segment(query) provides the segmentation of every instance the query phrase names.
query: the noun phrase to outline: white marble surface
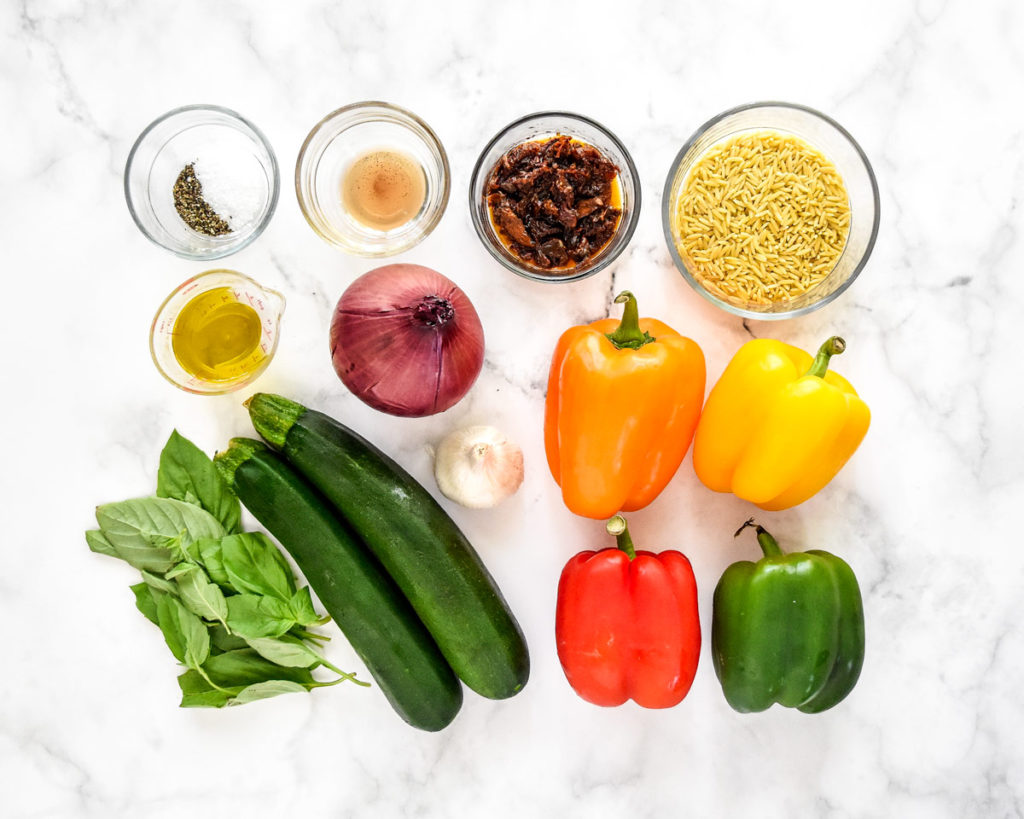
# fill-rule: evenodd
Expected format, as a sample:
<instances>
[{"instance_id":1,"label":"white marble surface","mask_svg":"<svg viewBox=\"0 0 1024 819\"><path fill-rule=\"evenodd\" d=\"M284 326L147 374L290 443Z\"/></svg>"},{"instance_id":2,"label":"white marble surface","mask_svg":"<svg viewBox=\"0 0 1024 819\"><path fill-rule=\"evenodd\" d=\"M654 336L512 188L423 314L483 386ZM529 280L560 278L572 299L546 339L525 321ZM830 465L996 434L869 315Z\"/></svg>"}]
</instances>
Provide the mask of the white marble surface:
<instances>
[{"instance_id":1,"label":"white marble surface","mask_svg":"<svg viewBox=\"0 0 1024 819\"><path fill-rule=\"evenodd\" d=\"M1023 484L1018 321L1024 304L1020 198L1024 184L1024 10L1012 0L880 0L861 4L697 2L470 4L5 1L0 9L0 99L4 136L0 164L0 229L4 237L3 566L0 572L0 794L4 817L327 816L379 817L632 816L1002 817L1024 814L1024 631L1020 617L1024 570L1019 518ZM160 112L192 102L215 102L238 110L262 127L277 151L284 180L279 210L263 238L227 262L288 296L281 348L257 387L290 395L347 420L430 484L427 445L457 423L496 422L525 447L528 469L522 493L493 513L452 510L501 584L529 639L534 673L520 697L495 703L470 694L453 726L436 736L409 729L377 692L341 687L220 711L179 710L174 663L156 630L135 612L128 589L135 572L85 549L94 504L151 492L159 448L174 426L211 452L249 428L239 395L204 399L174 390L153 369L145 343L150 319L166 292L205 266L173 257L141 237L125 209L120 176L134 136ZM781 539L836 551L854 566L864 591L869 649L861 682L846 703L815 718L777 708L760 715L736 715L723 700L705 643L693 692L672 711L592 708L570 691L555 656L553 617L557 573L576 550L606 545L600 524L567 513L544 466L541 427L545 374L552 346L562 328L607 314L611 293L627 286L642 306L700 342L713 380L745 338L768 335L810 348L837 331L850 347L837 365L873 407L873 425L861 450L829 488L797 509L764 517ZM440 229L403 259L438 267L473 297L487 330L487 367L468 399L441 417L401 421L358 404L334 377L325 347L329 310L348 282L373 265L326 246L301 219L290 182L297 149L312 123L341 104L376 97L419 112L440 133L451 158L453 195ZM858 138L879 174L882 228L870 266L844 296L816 314L786 323L742 322L698 299L672 267L660 230L660 193L671 158L700 122L732 105L765 98L805 103L832 114ZM494 131L526 112L560 107L596 117L623 138L639 167L645 204L633 243L613 269L581 283L556 287L522 281L501 270L480 247L469 222L465 193L476 154ZM700 486L688 458L664 496L631 519L638 543L687 551L697 571L706 639L714 585L726 565L751 551L730 534L753 508ZM339 635L330 652L337 665L360 667Z\"/></svg>"}]
</instances>

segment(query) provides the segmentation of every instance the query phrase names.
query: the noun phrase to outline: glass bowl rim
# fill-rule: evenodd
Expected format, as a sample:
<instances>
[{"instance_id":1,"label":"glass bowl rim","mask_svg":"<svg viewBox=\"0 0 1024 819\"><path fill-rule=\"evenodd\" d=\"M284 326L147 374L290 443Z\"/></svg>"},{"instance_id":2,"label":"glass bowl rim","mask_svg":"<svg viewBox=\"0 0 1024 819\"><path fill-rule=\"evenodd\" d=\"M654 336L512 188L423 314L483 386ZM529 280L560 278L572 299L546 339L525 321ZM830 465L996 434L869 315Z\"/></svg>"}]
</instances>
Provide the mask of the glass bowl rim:
<instances>
[{"instance_id":1,"label":"glass bowl rim","mask_svg":"<svg viewBox=\"0 0 1024 819\"><path fill-rule=\"evenodd\" d=\"M450 199L451 179L450 163L443 143L435 131L420 116L401 106L381 100L364 100L342 106L326 114L312 127L303 141L296 159L294 178L295 193L302 215L316 234L332 245L348 253L366 258L385 258L409 250L417 245L433 232L446 211ZM399 119L406 118L425 133L428 146L435 150L440 159L442 185L438 208L430 219L424 222L420 231L408 241L394 248L376 252L359 251L346 244L325 236L311 218L302 189L301 174L304 160L314 138L333 121L343 120L346 115L375 109L396 114Z\"/></svg>"},{"instance_id":2,"label":"glass bowl rim","mask_svg":"<svg viewBox=\"0 0 1024 819\"><path fill-rule=\"evenodd\" d=\"M687 140L672 160L663 190L662 205L662 223L663 231L673 263L693 289L711 303L729 313L743 318L772 321L795 318L812 312L828 304L844 292L857 278L872 254L880 226L880 194L876 176L867 155L852 134L837 121L820 111L802 104L779 101L758 101L737 106L717 114L699 126ZM784 312L766 313L745 309L719 299L700 284L691 273L679 253L671 230L670 198L671 190L682 161L686 154L707 131L720 122L739 113L766 108L786 108L796 110L821 119L847 140L862 162L871 186L874 215L869 238L863 253L855 268L843 283L828 295L808 305Z\"/></svg>"},{"instance_id":3,"label":"glass bowl rim","mask_svg":"<svg viewBox=\"0 0 1024 819\"><path fill-rule=\"evenodd\" d=\"M621 255L632 238L638 224L642 201L640 177L631 155L623 142L609 129L592 118L577 113L557 110L544 110L519 117L499 130L486 144L479 154L471 173L468 195L472 222L479 239L491 256L507 269L529 280L550 283L564 283L578 281L594 275L607 267ZM579 121L594 128L609 140L621 154L624 160L635 191L635 202L631 204L624 231L621 235L620 247L614 254L578 274L567 276L555 276L545 275L518 265L499 254L485 235L478 211L478 203L474 195L474 190L481 173L484 158L498 142L512 130L531 121L545 117L553 117Z\"/></svg>"},{"instance_id":4,"label":"glass bowl rim","mask_svg":"<svg viewBox=\"0 0 1024 819\"><path fill-rule=\"evenodd\" d=\"M180 106L166 112L149 123L134 141L127 158L123 175L123 189L129 213L141 233L154 244L182 258L201 261L212 261L226 257L246 247L262 234L275 212L278 203L280 188L280 175L276 155L267 137L255 124L234 110L221 105L200 103ZM222 248L211 253L192 253L169 247L158 241L142 223L133 203L129 180L138 150L150 133L164 122L178 115L194 111L209 111L225 115L240 122L253 133L268 155L272 172L271 189L265 214L247 235L236 244L225 243Z\"/></svg>"}]
</instances>

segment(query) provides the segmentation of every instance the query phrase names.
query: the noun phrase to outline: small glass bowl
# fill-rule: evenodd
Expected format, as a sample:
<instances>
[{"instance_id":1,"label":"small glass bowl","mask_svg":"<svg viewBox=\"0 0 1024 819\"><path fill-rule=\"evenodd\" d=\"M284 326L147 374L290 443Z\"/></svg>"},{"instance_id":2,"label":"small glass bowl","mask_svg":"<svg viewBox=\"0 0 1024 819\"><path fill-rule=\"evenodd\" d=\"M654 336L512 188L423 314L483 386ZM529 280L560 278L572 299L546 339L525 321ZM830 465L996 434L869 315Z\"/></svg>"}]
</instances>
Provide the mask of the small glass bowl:
<instances>
[{"instance_id":1,"label":"small glass bowl","mask_svg":"<svg viewBox=\"0 0 1024 819\"><path fill-rule=\"evenodd\" d=\"M186 280L165 299L154 318L150 332L150 350L153 361L161 375L177 387L188 392L205 395L220 395L240 389L253 381L269 366L278 345L281 318L285 305L285 298L281 293L262 286L248 276L233 270L217 269L204 272ZM173 344L175 326L182 309L200 294L217 288L229 288L233 299L253 308L261 319L261 336L260 343L264 356L255 368L234 378L219 380L205 380L183 369L176 357Z\"/></svg>"},{"instance_id":2,"label":"small glass bowl","mask_svg":"<svg viewBox=\"0 0 1024 819\"><path fill-rule=\"evenodd\" d=\"M531 280L547 282L570 282L589 277L610 265L627 246L636 228L641 206L641 194L637 170L627 149L615 135L595 121L580 115L563 112L540 112L520 118L504 128L484 147L473 170L469 190L469 206L474 227L484 246L498 262L511 271ZM529 265L512 254L500 239L492 222L484 190L493 168L505 153L515 146L524 142L554 137L563 134L595 147L618 168L622 211L616 231L604 248L584 264L569 268L546 270Z\"/></svg>"},{"instance_id":3,"label":"small glass bowl","mask_svg":"<svg viewBox=\"0 0 1024 819\"><path fill-rule=\"evenodd\" d=\"M129 153L124 174L124 189L129 212L142 233L153 242L183 258L206 261L224 257L247 246L263 232L273 215L279 196L279 171L272 148L262 133L252 124L234 111L215 105L191 105L172 110L151 123L140 135ZM173 192L175 182L185 166L193 163L199 181L206 180L203 196L231 227L231 232L218 236L208 236L189 227L176 210Z\"/></svg>"},{"instance_id":4,"label":"small glass bowl","mask_svg":"<svg viewBox=\"0 0 1024 819\"><path fill-rule=\"evenodd\" d=\"M866 155L851 135L839 124L824 114L805 106L781 102L760 102L740 106L722 113L702 125L677 154L666 179L662 205L663 229L672 259L688 283L707 300L730 313L741 317L768 320L787 319L809 313L831 302L849 287L865 265L872 251L878 233L880 201L876 178ZM820 152L834 164L843 180L849 198L850 226L846 244L831 273L813 288L793 299L764 305L724 296L707 290L687 258L678 249L681 238L677 233L675 214L680 193L692 168L712 148L740 132L769 131L798 137Z\"/></svg>"},{"instance_id":5,"label":"small glass bowl","mask_svg":"<svg viewBox=\"0 0 1024 819\"><path fill-rule=\"evenodd\" d=\"M384 102L368 101L348 105L329 114L312 129L302 146L296 163L295 184L299 205L308 223L320 237L350 253L365 257L390 256L412 248L429 235L439 222L447 206L450 189L450 169L444 147L432 129L414 113ZM426 195L422 207L410 221L390 230L376 230L361 223L344 210L342 199L342 178L352 163L369 152L377 149L394 150L412 157L422 168L426 181Z\"/></svg>"}]
</instances>

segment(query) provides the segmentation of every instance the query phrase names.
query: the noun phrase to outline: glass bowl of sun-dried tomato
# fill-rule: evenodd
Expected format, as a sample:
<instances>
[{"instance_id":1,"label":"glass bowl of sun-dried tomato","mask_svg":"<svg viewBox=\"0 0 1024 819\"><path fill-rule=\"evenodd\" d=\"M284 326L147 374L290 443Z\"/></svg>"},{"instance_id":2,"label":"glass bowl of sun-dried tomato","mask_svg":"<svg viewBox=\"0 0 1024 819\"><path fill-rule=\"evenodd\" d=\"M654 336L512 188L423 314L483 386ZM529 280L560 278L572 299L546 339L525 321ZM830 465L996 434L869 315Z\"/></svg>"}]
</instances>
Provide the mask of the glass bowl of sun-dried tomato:
<instances>
[{"instance_id":1,"label":"glass bowl of sun-dried tomato","mask_svg":"<svg viewBox=\"0 0 1024 819\"><path fill-rule=\"evenodd\" d=\"M626 148L614 134L590 118L563 112L542 112L523 117L504 128L484 147L473 170L469 192L472 220L483 245L499 263L516 273L535 281L558 282L575 281L592 275L610 265L628 244L637 224L641 201L638 173Z\"/></svg>"}]
</instances>

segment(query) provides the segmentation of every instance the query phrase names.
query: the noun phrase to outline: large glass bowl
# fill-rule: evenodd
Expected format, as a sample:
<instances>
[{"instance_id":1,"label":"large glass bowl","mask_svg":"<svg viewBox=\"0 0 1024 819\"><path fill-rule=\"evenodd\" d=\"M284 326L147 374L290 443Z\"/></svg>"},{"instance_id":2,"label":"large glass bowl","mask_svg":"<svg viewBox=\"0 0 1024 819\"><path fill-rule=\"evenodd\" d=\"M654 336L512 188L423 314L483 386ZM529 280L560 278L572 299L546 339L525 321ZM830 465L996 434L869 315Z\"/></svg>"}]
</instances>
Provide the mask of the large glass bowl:
<instances>
[{"instance_id":1,"label":"large glass bowl","mask_svg":"<svg viewBox=\"0 0 1024 819\"><path fill-rule=\"evenodd\" d=\"M329 114L312 129L300 150L295 171L295 186L300 208L310 226L324 240L352 254L367 257L385 257L405 251L420 243L438 224L447 205L450 189L450 169L444 147L432 129L415 114L385 102L368 101L348 105ZM342 197L342 179L355 161L373 150L391 150L412 158L421 168L425 177L426 194L422 206L411 220L389 230L380 230L364 225L344 209Z\"/></svg>"},{"instance_id":2,"label":"large glass bowl","mask_svg":"<svg viewBox=\"0 0 1024 819\"><path fill-rule=\"evenodd\" d=\"M805 106L781 102L759 102L734 108L715 117L702 125L677 154L666 179L662 205L662 218L665 237L674 263L687 281L700 295L724 310L742 317L769 320L791 318L811 312L834 300L850 286L864 267L873 249L879 226L879 191L873 170L863 150L844 128L826 115ZM769 131L798 137L820 152L835 165L844 183L849 198L850 218L849 234L844 249L830 273L820 283L793 299L765 304L746 301L714 292L705 287L694 264L679 249L681 238L676 216L678 200L690 171L710 149L741 133L753 131Z\"/></svg>"},{"instance_id":3,"label":"large glass bowl","mask_svg":"<svg viewBox=\"0 0 1024 819\"><path fill-rule=\"evenodd\" d=\"M593 275L610 265L627 246L635 230L640 212L641 196L639 177L629 152L616 136L597 122L586 117L566 112L540 112L516 120L503 129L484 147L473 170L469 190L469 206L474 227L484 246L498 262L511 271L534 281L553 282L576 281ZM622 213L614 235L600 251L584 263L570 268L546 270L531 266L511 253L500 239L492 222L484 192L487 181L496 164L507 151L520 143L558 136L565 135L595 147L618 168Z\"/></svg>"},{"instance_id":4,"label":"large glass bowl","mask_svg":"<svg viewBox=\"0 0 1024 819\"><path fill-rule=\"evenodd\" d=\"M279 175L276 159L267 138L250 122L234 111L216 105L191 105L172 110L155 120L141 133L129 153L124 174L124 190L129 212L142 233L156 244L183 258L204 261L221 258L240 250L255 240L267 226L275 210L279 192ZM207 179L202 196L224 201L214 209L230 224L231 232L210 237L188 226L176 210L174 198L175 183L185 166L194 163L196 176Z\"/></svg>"}]
</instances>

